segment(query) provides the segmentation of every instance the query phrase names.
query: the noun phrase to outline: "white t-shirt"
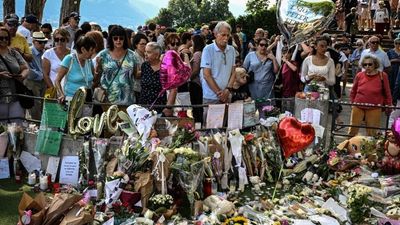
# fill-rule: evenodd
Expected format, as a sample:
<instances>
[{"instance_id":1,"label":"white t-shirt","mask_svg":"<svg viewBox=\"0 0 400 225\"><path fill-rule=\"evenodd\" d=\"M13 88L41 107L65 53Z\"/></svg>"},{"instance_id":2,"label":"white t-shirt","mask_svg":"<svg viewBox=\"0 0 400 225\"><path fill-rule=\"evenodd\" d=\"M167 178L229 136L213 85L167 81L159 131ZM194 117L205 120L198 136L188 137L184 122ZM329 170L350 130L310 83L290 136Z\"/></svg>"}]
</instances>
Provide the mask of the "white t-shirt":
<instances>
[{"instance_id":1,"label":"white t-shirt","mask_svg":"<svg viewBox=\"0 0 400 225\"><path fill-rule=\"evenodd\" d=\"M345 69L344 66L345 62L348 61L348 57L341 51L339 52L341 57L340 56L339 62L343 63L342 64L341 73L336 75L337 77L341 77L344 73L345 72L344 69Z\"/></svg>"},{"instance_id":2,"label":"white t-shirt","mask_svg":"<svg viewBox=\"0 0 400 225\"><path fill-rule=\"evenodd\" d=\"M54 86L58 70L60 68L61 62L62 60L59 59L54 50L54 48L52 48L45 51L42 57L42 59L47 59L50 63L50 71L49 76Z\"/></svg>"},{"instance_id":3,"label":"white t-shirt","mask_svg":"<svg viewBox=\"0 0 400 225\"><path fill-rule=\"evenodd\" d=\"M23 25L19 25L21 26L18 26L17 32L19 33L26 38L29 45L30 46L32 46L32 39L30 30L23 26Z\"/></svg>"}]
</instances>

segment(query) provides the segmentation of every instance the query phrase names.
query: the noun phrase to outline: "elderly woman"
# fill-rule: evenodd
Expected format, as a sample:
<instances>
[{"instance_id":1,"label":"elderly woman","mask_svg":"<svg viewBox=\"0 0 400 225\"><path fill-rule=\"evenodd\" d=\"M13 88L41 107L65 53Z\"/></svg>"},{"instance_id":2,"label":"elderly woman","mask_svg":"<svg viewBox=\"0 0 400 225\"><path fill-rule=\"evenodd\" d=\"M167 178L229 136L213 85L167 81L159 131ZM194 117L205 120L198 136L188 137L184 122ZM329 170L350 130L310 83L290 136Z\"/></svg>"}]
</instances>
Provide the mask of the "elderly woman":
<instances>
[{"instance_id":1,"label":"elderly woman","mask_svg":"<svg viewBox=\"0 0 400 225\"><path fill-rule=\"evenodd\" d=\"M113 104L130 105L136 102L134 91L134 80L137 70L137 59L133 51L129 49L127 40L128 38L126 31L122 26L116 25L111 30L107 40L108 48L100 52L97 57L97 62L96 71L100 78L101 87L106 91L108 101Z\"/></svg>"},{"instance_id":2,"label":"elderly woman","mask_svg":"<svg viewBox=\"0 0 400 225\"><path fill-rule=\"evenodd\" d=\"M93 81L93 74L94 70L93 65L91 58L94 52L95 52L96 44L95 40L92 37L80 36L75 44L77 53L72 53L66 56L63 60L60 68L57 75L56 82L56 86L58 94L58 100L61 102L72 99L72 98L75 93L80 87L84 87L91 90ZM61 81L65 76L65 84L63 88L61 88Z\"/></svg>"},{"instance_id":3,"label":"elderly woman","mask_svg":"<svg viewBox=\"0 0 400 225\"><path fill-rule=\"evenodd\" d=\"M141 88L140 84L141 74L141 66L145 60L145 48L148 42L148 38L142 33L137 33L133 39L133 47L135 55L138 60L138 70L137 75L135 79L135 83L134 88L136 98L138 99L140 98Z\"/></svg>"},{"instance_id":4,"label":"elderly woman","mask_svg":"<svg viewBox=\"0 0 400 225\"><path fill-rule=\"evenodd\" d=\"M150 105L154 103L156 105L173 105L175 100L170 94L168 97L168 101L165 92L162 96L158 96L162 89L162 86L160 80L160 70L161 62L160 58L162 49L160 45L155 42L150 42L146 45L145 52L145 60L141 67L141 86L143 90L147 90L141 93L139 101L140 104ZM157 112L162 113L166 116L172 116L172 110L168 108L161 109L156 107Z\"/></svg>"},{"instance_id":5,"label":"elderly woman","mask_svg":"<svg viewBox=\"0 0 400 225\"><path fill-rule=\"evenodd\" d=\"M359 61L361 57L361 54L364 49L364 42L362 39L358 39L356 42L357 47L353 52L350 57L350 62L352 65L352 73L353 79L357 73L359 64Z\"/></svg>"},{"instance_id":6,"label":"elderly woman","mask_svg":"<svg viewBox=\"0 0 400 225\"><path fill-rule=\"evenodd\" d=\"M45 51L42 57L42 61L43 73L44 80L48 88L54 87L57 74L59 68L64 57L70 53L70 49L66 47L69 41L70 37L69 32L65 29L61 28L54 31L53 36L54 47Z\"/></svg>"},{"instance_id":7,"label":"elderly woman","mask_svg":"<svg viewBox=\"0 0 400 225\"><path fill-rule=\"evenodd\" d=\"M379 65L379 61L375 56L367 55L362 59L361 64L364 70L356 75L350 95L350 99L352 103L356 103L388 105L392 105L392 98L387 73L378 71ZM381 108L376 107L356 106L352 106L351 118L350 125L359 126L365 117L366 126L371 127L380 127L381 112ZM359 128L357 127L350 127L348 133L351 137L357 135ZM367 129L367 135L371 136L375 135L375 129Z\"/></svg>"},{"instance_id":8,"label":"elderly woman","mask_svg":"<svg viewBox=\"0 0 400 225\"><path fill-rule=\"evenodd\" d=\"M260 37L256 43L256 51L249 53L246 57L242 66L246 69L247 73L253 73L254 77L249 84L249 88L251 95L251 99L266 99L273 98L274 96L273 88L275 79L275 75L279 70L279 66L275 57L272 52L267 50L268 45L268 41L265 37Z\"/></svg>"},{"instance_id":9,"label":"elderly woman","mask_svg":"<svg viewBox=\"0 0 400 225\"><path fill-rule=\"evenodd\" d=\"M14 94L16 94L16 82L21 82L28 76L29 70L28 65L19 53L15 50L9 47L11 42L10 32L5 27L0 27L0 58L1 56L0 65L0 96ZM20 118L24 118L25 115L24 110L15 96L8 96L6 97L0 97L0 120L16 117ZM15 122L20 121L18 120L14 120Z\"/></svg>"}]
</instances>

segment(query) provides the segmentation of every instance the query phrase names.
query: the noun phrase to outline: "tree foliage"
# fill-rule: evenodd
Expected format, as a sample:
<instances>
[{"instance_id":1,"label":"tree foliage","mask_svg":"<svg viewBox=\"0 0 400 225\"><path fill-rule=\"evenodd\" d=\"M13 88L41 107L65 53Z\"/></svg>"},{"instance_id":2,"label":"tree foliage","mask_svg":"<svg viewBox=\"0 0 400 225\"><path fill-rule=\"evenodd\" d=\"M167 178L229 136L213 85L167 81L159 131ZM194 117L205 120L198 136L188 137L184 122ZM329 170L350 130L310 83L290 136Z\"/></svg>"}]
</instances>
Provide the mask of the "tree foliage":
<instances>
[{"instance_id":1,"label":"tree foliage","mask_svg":"<svg viewBox=\"0 0 400 225\"><path fill-rule=\"evenodd\" d=\"M167 8L161 8L157 16L153 19L151 21L158 24L161 24L167 27L172 27L174 22L174 16L171 11Z\"/></svg>"},{"instance_id":2,"label":"tree foliage","mask_svg":"<svg viewBox=\"0 0 400 225\"><path fill-rule=\"evenodd\" d=\"M174 21L174 25L179 27L192 26L196 24L198 17L198 10L197 6L194 1L178 0L170 0L168 4L168 8L167 8L171 13L173 17Z\"/></svg>"},{"instance_id":3,"label":"tree foliage","mask_svg":"<svg viewBox=\"0 0 400 225\"><path fill-rule=\"evenodd\" d=\"M249 14L256 14L264 12L262 11L267 11L268 9L269 4L269 0L248 0L246 4L246 12Z\"/></svg>"}]
</instances>

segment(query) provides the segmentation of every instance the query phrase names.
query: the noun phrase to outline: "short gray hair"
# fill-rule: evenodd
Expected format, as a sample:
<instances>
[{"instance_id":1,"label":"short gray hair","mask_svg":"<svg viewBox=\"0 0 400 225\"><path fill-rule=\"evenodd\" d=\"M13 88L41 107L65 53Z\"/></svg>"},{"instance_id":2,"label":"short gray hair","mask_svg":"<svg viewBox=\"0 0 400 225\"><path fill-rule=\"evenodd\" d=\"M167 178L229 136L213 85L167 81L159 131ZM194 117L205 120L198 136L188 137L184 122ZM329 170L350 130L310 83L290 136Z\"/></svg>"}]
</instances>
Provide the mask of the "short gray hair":
<instances>
[{"instance_id":1,"label":"short gray hair","mask_svg":"<svg viewBox=\"0 0 400 225\"><path fill-rule=\"evenodd\" d=\"M147 46L151 47L153 51L159 52L157 53L160 55L161 55L162 49L160 45L156 42L151 42L147 43Z\"/></svg>"},{"instance_id":2,"label":"short gray hair","mask_svg":"<svg viewBox=\"0 0 400 225\"><path fill-rule=\"evenodd\" d=\"M214 34L216 34L220 33L222 28L227 28L231 33L232 29L230 25L225 21L221 21L219 22L218 22L214 29Z\"/></svg>"}]
</instances>

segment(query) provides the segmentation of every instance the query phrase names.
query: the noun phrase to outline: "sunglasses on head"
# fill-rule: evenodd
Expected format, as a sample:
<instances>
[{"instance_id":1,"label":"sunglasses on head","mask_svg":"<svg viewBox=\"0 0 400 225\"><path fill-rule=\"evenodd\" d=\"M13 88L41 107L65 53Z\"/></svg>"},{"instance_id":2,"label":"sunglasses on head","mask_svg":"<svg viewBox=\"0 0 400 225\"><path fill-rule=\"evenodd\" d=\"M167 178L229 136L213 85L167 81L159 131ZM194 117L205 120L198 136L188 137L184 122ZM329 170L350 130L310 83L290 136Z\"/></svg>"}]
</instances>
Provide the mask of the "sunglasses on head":
<instances>
[{"instance_id":1,"label":"sunglasses on head","mask_svg":"<svg viewBox=\"0 0 400 225\"><path fill-rule=\"evenodd\" d=\"M122 36L113 36L113 41L118 41L116 40L124 41L125 38Z\"/></svg>"},{"instance_id":2,"label":"sunglasses on head","mask_svg":"<svg viewBox=\"0 0 400 225\"><path fill-rule=\"evenodd\" d=\"M0 41L8 41L9 39L9 37L7 36L0 36Z\"/></svg>"},{"instance_id":3,"label":"sunglasses on head","mask_svg":"<svg viewBox=\"0 0 400 225\"><path fill-rule=\"evenodd\" d=\"M66 42L66 39L64 38L54 38L54 42Z\"/></svg>"},{"instance_id":4,"label":"sunglasses on head","mask_svg":"<svg viewBox=\"0 0 400 225\"><path fill-rule=\"evenodd\" d=\"M373 66L373 63L363 63L363 65L362 63L363 67L369 66Z\"/></svg>"}]
</instances>

